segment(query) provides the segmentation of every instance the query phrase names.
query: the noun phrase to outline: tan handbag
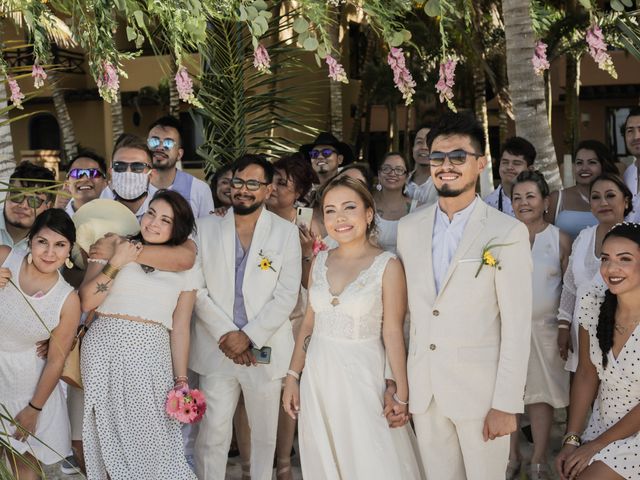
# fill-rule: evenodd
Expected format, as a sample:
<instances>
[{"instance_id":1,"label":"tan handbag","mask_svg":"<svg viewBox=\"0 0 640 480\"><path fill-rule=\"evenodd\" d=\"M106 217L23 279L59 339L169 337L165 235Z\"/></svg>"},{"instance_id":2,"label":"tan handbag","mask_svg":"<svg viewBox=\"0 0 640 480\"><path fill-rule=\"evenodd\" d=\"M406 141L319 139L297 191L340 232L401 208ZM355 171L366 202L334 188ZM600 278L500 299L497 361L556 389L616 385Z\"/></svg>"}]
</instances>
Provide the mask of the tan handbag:
<instances>
[{"instance_id":1,"label":"tan handbag","mask_svg":"<svg viewBox=\"0 0 640 480\"><path fill-rule=\"evenodd\" d=\"M78 331L74 339L73 345L66 359L60 379L70 385L79 389L83 389L80 366L80 350L82 339L93 320L96 312L92 310L87 317L84 324L79 326Z\"/></svg>"}]
</instances>

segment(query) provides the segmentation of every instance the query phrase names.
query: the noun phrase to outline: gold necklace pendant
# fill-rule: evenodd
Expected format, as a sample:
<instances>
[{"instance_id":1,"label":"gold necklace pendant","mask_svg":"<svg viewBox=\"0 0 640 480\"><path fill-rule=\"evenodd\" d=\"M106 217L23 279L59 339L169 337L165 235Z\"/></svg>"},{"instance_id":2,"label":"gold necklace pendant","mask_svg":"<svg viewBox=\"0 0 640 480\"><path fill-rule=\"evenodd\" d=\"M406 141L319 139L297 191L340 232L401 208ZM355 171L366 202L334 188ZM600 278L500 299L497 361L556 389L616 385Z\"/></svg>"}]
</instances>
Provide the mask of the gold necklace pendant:
<instances>
[{"instance_id":1,"label":"gold necklace pendant","mask_svg":"<svg viewBox=\"0 0 640 480\"><path fill-rule=\"evenodd\" d=\"M340 304L340 302L339 298L334 296L331 302L332 306L335 307Z\"/></svg>"},{"instance_id":2,"label":"gold necklace pendant","mask_svg":"<svg viewBox=\"0 0 640 480\"><path fill-rule=\"evenodd\" d=\"M624 327L620 325L617 323L615 323L614 327L616 332L621 335L623 335L627 332L628 328L629 327Z\"/></svg>"}]
</instances>

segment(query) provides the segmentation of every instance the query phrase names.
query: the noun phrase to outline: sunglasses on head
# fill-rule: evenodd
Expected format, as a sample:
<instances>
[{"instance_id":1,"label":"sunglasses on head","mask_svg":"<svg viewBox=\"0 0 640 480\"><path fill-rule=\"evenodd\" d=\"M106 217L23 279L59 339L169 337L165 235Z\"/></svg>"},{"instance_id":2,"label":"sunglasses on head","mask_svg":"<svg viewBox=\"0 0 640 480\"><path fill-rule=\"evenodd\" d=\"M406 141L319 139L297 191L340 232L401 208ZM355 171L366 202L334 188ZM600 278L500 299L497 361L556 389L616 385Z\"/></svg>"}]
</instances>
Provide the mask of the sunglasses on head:
<instances>
[{"instance_id":1,"label":"sunglasses on head","mask_svg":"<svg viewBox=\"0 0 640 480\"><path fill-rule=\"evenodd\" d=\"M72 168L68 173L68 178L76 179L80 179L84 176L90 179L101 178L105 177L104 173L98 169L94 168Z\"/></svg>"},{"instance_id":2,"label":"sunglasses on head","mask_svg":"<svg viewBox=\"0 0 640 480\"><path fill-rule=\"evenodd\" d=\"M317 158L320 156L326 158L330 156L335 153L337 153L336 150L329 148L319 149L312 149L310 152L310 157L313 159Z\"/></svg>"},{"instance_id":3,"label":"sunglasses on head","mask_svg":"<svg viewBox=\"0 0 640 480\"><path fill-rule=\"evenodd\" d=\"M230 183L232 188L239 190L246 186L247 191L255 191L259 190L261 186L265 185L265 186L270 184L266 182L261 182L257 180L252 179L246 180L246 181L240 178L235 177L232 178Z\"/></svg>"},{"instance_id":4,"label":"sunglasses on head","mask_svg":"<svg viewBox=\"0 0 640 480\"><path fill-rule=\"evenodd\" d=\"M165 150L171 150L176 144L176 140L169 138L161 139L155 136L147 139L147 144L150 149L154 150L161 146Z\"/></svg>"},{"instance_id":5,"label":"sunglasses on head","mask_svg":"<svg viewBox=\"0 0 640 480\"><path fill-rule=\"evenodd\" d=\"M472 152L468 152L464 150L459 149L449 152L438 152L440 151L431 152L428 157L430 162L431 166L442 166L447 158L452 165L458 166L463 165L466 161L468 155L471 155L477 158L483 155Z\"/></svg>"},{"instance_id":6,"label":"sunglasses on head","mask_svg":"<svg viewBox=\"0 0 640 480\"><path fill-rule=\"evenodd\" d=\"M129 170L134 173L144 173L146 168L152 168L148 163L140 162L133 162L129 163L125 162L114 162L112 165L114 172L121 173L125 172Z\"/></svg>"},{"instance_id":7,"label":"sunglasses on head","mask_svg":"<svg viewBox=\"0 0 640 480\"><path fill-rule=\"evenodd\" d=\"M21 194L17 194L9 197L10 201L16 204L22 204L26 198L27 204L29 208L37 209L41 207L46 200L47 199L32 195Z\"/></svg>"}]
</instances>

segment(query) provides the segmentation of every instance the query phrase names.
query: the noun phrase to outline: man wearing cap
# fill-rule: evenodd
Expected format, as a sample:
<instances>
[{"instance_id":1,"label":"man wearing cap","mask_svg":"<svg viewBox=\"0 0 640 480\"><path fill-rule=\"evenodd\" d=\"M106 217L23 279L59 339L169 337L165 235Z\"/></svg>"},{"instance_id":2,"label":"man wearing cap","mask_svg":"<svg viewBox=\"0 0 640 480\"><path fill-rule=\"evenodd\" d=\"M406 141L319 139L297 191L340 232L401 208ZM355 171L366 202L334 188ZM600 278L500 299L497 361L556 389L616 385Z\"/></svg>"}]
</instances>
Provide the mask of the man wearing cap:
<instances>
[{"instance_id":1,"label":"man wearing cap","mask_svg":"<svg viewBox=\"0 0 640 480\"><path fill-rule=\"evenodd\" d=\"M324 185L338 173L339 167L344 166L352 162L354 158L353 153L349 145L338 140L335 136L328 132L321 132L313 143L300 146L300 152L304 154L307 159L310 159L313 168L320 180L320 186Z\"/></svg>"},{"instance_id":2,"label":"man wearing cap","mask_svg":"<svg viewBox=\"0 0 640 480\"><path fill-rule=\"evenodd\" d=\"M9 178L10 188L17 190L8 192L4 203L3 214L0 218L0 243L16 249L27 250L28 246L27 235L37 216L44 211L51 207L55 180L54 173L47 168L27 162L21 162ZM35 188L52 189L47 192L31 191ZM30 189L29 193L21 193L22 188Z\"/></svg>"},{"instance_id":3,"label":"man wearing cap","mask_svg":"<svg viewBox=\"0 0 640 480\"><path fill-rule=\"evenodd\" d=\"M180 122L175 118L168 115L155 121L150 127L147 138L147 144L152 154L152 163L156 173L152 179L149 188L149 196L152 197L158 189L170 189L178 192L190 203L195 217L200 218L207 215L215 209L211 189L207 183L177 168L177 162L181 160L183 155L181 127Z\"/></svg>"}]
</instances>

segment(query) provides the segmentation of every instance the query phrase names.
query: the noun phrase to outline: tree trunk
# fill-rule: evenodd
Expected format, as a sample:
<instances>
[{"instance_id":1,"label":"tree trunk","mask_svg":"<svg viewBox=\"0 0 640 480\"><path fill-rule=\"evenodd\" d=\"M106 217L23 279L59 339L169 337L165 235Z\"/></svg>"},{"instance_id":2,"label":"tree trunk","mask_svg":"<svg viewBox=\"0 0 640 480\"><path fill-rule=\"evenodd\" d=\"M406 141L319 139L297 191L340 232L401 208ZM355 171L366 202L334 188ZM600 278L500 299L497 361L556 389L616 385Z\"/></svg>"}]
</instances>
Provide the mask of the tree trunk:
<instances>
[{"instance_id":1,"label":"tree trunk","mask_svg":"<svg viewBox=\"0 0 640 480\"><path fill-rule=\"evenodd\" d=\"M7 193L3 191L6 187L9 177L15 168L16 164L13 148L11 132L8 111L4 110L9 106L7 100L9 96L6 87L6 82L2 81L0 84L0 112L5 112L0 114L0 183L0 199L1 203L4 199Z\"/></svg>"},{"instance_id":2,"label":"tree trunk","mask_svg":"<svg viewBox=\"0 0 640 480\"><path fill-rule=\"evenodd\" d=\"M370 143L371 119L371 113L372 107L370 102L367 102L366 106L365 115L365 126L362 144L363 146L362 151L363 149L363 157L365 161L369 161Z\"/></svg>"},{"instance_id":3,"label":"tree trunk","mask_svg":"<svg viewBox=\"0 0 640 480\"><path fill-rule=\"evenodd\" d=\"M169 115L179 119L179 109L180 101L176 85L175 77L177 72L177 67L172 57L169 82Z\"/></svg>"},{"instance_id":4,"label":"tree trunk","mask_svg":"<svg viewBox=\"0 0 640 480\"><path fill-rule=\"evenodd\" d=\"M537 151L536 168L542 171L552 190L560 189L562 185L551 134L551 129L548 121L545 97L545 86L543 78L535 76L531 62L531 57L533 53L535 38L529 13L530 0L502 0L505 25L508 76L515 117L516 131L518 135L527 138L535 147Z\"/></svg>"},{"instance_id":5,"label":"tree trunk","mask_svg":"<svg viewBox=\"0 0 640 480\"><path fill-rule=\"evenodd\" d=\"M330 90L330 132L341 140L343 137L343 109L342 82L329 80ZM339 42L339 35L342 18L342 8L338 5L331 13L332 21L329 26L329 32L332 43L338 53L338 62L342 64L342 49Z\"/></svg>"},{"instance_id":6,"label":"tree trunk","mask_svg":"<svg viewBox=\"0 0 640 480\"><path fill-rule=\"evenodd\" d=\"M114 143L118 139L121 134L124 133L121 95L122 94L118 93L116 100L110 104L111 113L112 121L112 128Z\"/></svg>"},{"instance_id":7,"label":"tree trunk","mask_svg":"<svg viewBox=\"0 0 640 480\"><path fill-rule=\"evenodd\" d=\"M564 137L565 153L573 155L577 146L580 135L579 131L580 119L579 100L580 76L580 58L572 53L566 54L566 82L565 105L565 133Z\"/></svg>"},{"instance_id":8,"label":"tree trunk","mask_svg":"<svg viewBox=\"0 0 640 480\"><path fill-rule=\"evenodd\" d=\"M351 133L351 144L354 148L354 154L356 159L360 158L360 152L362 148L362 140L360 136L362 132L362 124L363 114L369 98L369 86L365 84L364 80L361 80ZM373 60L376 48L377 36L371 27L366 27L366 37L367 41L364 60L361 68L364 72L367 67Z\"/></svg>"},{"instance_id":9,"label":"tree trunk","mask_svg":"<svg viewBox=\"0 0 640 480\"><path fill-rule=\"evenodd\" d=\"M50 72L49 74L51 81L52 97L58 122L62 133L63 149L66 162L70 162L78 153L78 147L75 136L74 126L67 107L64 95L64 90L60 87L61 77L57 72Z\"/></svg>"},{"instance_id":10,"label":"tree trunk","mask_svg":"<svg viewBox=\"0 0 640 480\"><path fill-rule=\"evenodd\" d=\"M387 147L387 151L399 151L399 139L398 124L397 105L394 103L387 103L388 119L388 135L389 143Z\"/></svg>"},{"instance_id":11,"label":"tree trunk","mask_svg":"<svg viewBox=\"0 0 640 480\"><path fill-rule=\"evenodd\" d=\"M413 115L414 111L414 106L410 105L405 107L405 131L403 147L403 156L408 163L412 157L412 145L410 132L412 128L410 128Z\"/></svg>"},{"instance_id":12,"label":"tree trunk","mask_svg":"<svg viewBox=\"0 0 640 480\"><path fill-rule=\"evenodd\" d=\"M485 155L487 160L487 164L480 177L480 193L483 198L491 193L494 189L492 163L489 145L489 134L486 91L486 83L485 72L480 61L476 61L472 68L474 91L474 110L476 118L482 126L486 140Z\"/></svg>"}]
</instances>

